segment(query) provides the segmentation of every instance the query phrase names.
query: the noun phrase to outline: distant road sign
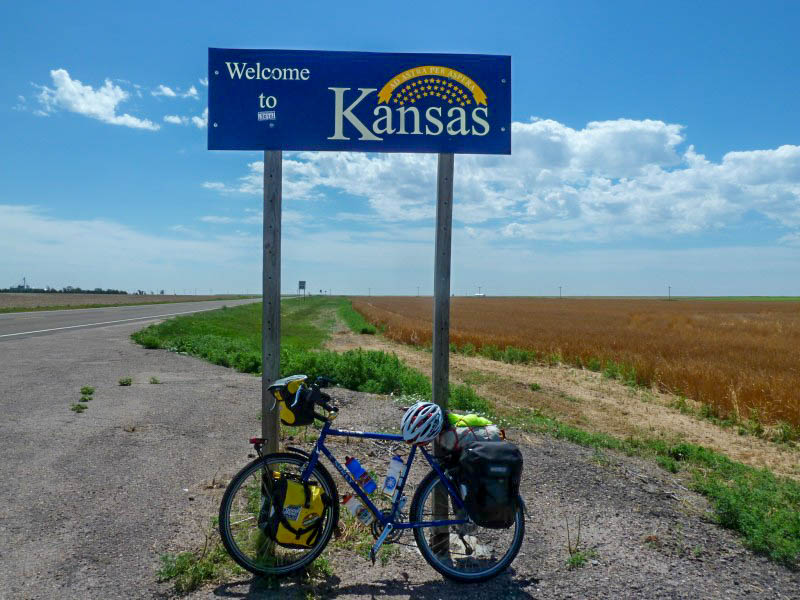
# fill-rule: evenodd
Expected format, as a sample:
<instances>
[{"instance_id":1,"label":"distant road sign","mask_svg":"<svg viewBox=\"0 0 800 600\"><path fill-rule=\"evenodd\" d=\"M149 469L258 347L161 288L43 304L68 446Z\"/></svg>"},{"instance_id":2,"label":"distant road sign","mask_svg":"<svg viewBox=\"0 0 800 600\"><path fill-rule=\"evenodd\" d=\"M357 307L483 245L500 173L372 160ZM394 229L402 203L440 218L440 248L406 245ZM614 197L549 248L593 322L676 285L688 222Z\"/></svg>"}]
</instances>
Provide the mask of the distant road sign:
<instances>
[{"instance_id":1,"label":"distant road sign","mask_svg":"<svg viewBox=\"0 0 800 600\"><path fill-rule=\"evenodd\" d=\"M306 281L301 281L303 280L299 281L298 289L303 290L307 289L306 288Z\"/></svg>"},{"instance_id":2,"label":"distant road sign","mask_svg":"<svg viewBox=\"0 0 800 600\"><path fill-rule=\"evenodd\" d=\"M511 154L511 85L510 56L449 54L419 54L233 49L209 48L209 108L208 149L213 150L305 150Z\"/></svg>"}]
</instances>

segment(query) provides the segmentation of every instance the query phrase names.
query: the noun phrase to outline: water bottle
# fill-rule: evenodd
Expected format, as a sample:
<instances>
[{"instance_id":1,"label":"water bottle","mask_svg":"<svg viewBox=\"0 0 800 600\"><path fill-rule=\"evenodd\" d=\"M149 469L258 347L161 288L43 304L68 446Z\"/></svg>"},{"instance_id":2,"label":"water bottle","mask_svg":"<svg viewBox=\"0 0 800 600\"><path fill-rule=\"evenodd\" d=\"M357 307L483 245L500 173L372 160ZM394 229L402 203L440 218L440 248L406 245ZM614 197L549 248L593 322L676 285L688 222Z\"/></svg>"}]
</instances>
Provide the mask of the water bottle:
<instances>
[{"instance_id":1,"label":"water bottle","mask_svg":"<svg viewBox=\"0 0 800 600\"><path fill-rule=\"evenodd\" d=\"M363 469L358 460L353 457L346 457L346 466L347 468L366 493L371 494L377 489L377 486L368 473Z\"/></svg>"},{"instance_id":2,"label":"water bottle","mask_svg":"<svg viewBox=\"0 0 800 600\"><path fill-rule=\"evenodd\" d=\"M351 494L347 494L343 499L343 504L353 516L365 525L370 525L374 519L374 517L371 511L362 505L358 498Z\"/></svg>"},{"instance_id":3,"label":"water bottle","mask_svg":"<svg viewBox=\"0 0 800 600\"><path fill-rule=\"evenodd\" d=\"M391 459L387 475L385 479L382 491L383 493L391 496L399 484L404 468L404 464L402 458L396 455L394 455Z\"/></svg>"}]
</instances>

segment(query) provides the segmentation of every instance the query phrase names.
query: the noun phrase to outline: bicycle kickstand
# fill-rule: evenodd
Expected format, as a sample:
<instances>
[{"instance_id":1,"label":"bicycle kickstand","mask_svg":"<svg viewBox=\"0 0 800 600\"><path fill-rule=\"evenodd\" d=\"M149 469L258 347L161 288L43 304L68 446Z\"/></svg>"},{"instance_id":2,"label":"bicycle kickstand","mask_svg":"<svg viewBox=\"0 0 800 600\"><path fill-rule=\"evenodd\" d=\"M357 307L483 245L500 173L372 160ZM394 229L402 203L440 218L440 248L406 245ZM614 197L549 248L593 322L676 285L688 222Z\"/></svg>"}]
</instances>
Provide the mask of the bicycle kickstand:
<instances>
[{"instance_id":1,"label":"bicycle kickstand","mask_svg":"<svg viewBox=\"0 0 800 600\"><path fill-rule=\"evenodd\" d=\"M371 549L370 554L371 561L373 566L375 565L377 554L380 548L386 539L393 529L392 523L387 523L382 532Z\"/></svg>"}]
</instances>

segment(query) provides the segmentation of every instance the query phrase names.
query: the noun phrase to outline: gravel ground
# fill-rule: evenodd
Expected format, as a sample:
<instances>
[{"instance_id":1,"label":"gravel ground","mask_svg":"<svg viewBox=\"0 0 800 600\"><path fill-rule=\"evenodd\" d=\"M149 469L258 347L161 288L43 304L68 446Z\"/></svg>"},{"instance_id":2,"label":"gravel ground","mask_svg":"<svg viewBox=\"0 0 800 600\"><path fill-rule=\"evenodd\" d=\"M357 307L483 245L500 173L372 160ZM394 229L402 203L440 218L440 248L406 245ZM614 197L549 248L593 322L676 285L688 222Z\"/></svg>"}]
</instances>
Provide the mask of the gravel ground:
<instances>
[{"instance_id":1,"label":"gravel ground","mask_svg":"<svg viewBox=\"0 0 800 600\"><path fill-rule=\"evenodd\" d=\"M133 346L127 336L141 324L81 330L0 343L0 400L2 406L0 465L0 530L5 542L0 553L0 598L155 598L170 595L170 586L154 581L160 553L201 546L222 491L216 486L248 461L247 437L258 432L259 380L188 357ZM510 570L493 581L476 587L446 583L411 547L402 547L399 556L385 566L374 566L349 549L326 550L334 573L311 587L288 580L279 591L263 590L251 579L206 587L190 598L323 596L333 598L484 598L488 596L532 598L799 598L800 575L744 550L736 536L708 522L705 500L682 487L680 481L648 462L511 431L509 436L521 446L526 464L522 492L530 511L525 544ZM397 427L402 408L385 398L336 389L333 394L343 407L338 426L362 429ZM582 546L597 553L583 569L567 569L566 522L573 537L580 517ZM382 474L389 454L369 442L350 442L347 450ZM68 410L84 384L97 389L87 412L79 415ZM117 386L118 378L133 376L132 387ZM424 475L423 463L415 463L416 477ZM335 475L340 492L346 485ZM155 375L163 384L147 383Z\"/></svg>"}]
</instances>

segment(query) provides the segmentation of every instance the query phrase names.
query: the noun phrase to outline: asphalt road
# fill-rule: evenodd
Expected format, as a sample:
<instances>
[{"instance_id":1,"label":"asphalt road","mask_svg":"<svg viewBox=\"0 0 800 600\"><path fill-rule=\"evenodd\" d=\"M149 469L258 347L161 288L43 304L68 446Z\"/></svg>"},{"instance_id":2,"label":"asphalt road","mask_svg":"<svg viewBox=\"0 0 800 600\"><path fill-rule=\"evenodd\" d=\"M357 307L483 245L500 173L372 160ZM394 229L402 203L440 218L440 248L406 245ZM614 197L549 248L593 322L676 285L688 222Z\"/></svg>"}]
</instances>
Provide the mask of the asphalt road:
<instances>
[{"instance_id":1,"label":"asphalt road","mask_svg":"<svg viewBox=\"0 0 800 600\"><path fill-rule=\"evenodd\" d=\"M130 333L168 314L209 309L232 301L2 315L4 337L0 339L0 523L0 599L159 598L170 586L155 582L161 553L195 547L208 530L215 505L204 502L203 493L211 481L231 474L247 462L251 448L246 440L259 431L260 379L193 358L141 347L130 341ZM85 413L79 415L69 409L80 397L81 386L92 386L96 389ZM121 377L132 377L132 386L117 385Z\"/></svg>"},{"instance_id":2,"label":"asphalt road","mask_svg":"<svg viewBox=\"0 0 800 600\"><path fill-rule=\"evenodd\" d=\"M53 334L71 330L142 321L221 308L221 307L258 302L257 298L256 299L230 300L125 306L101 308L13 313L0 314L0 343L5 340Z\"/></svg>"}]
</instances>

